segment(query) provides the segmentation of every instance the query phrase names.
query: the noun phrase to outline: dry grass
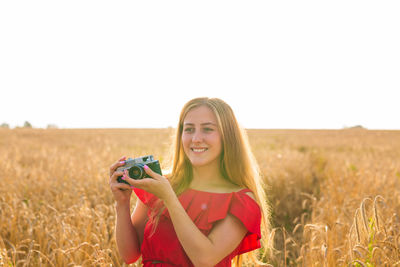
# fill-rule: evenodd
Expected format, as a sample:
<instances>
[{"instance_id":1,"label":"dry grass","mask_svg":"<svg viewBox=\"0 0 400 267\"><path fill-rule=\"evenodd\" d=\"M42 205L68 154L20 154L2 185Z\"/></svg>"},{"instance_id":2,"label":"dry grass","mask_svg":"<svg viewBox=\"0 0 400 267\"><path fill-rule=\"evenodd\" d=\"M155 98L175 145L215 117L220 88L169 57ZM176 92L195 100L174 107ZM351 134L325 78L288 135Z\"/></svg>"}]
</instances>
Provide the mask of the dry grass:
<instances>
[{"instance_id":1,"label":"dry grass","mask_svg":"<svg viewBox=\"0 0 400 267\"><path fill-rule=\"evenodd\" d=\"M273 211L272 218L274 228L270 236L275 250L266 252L272 266L400 266L400 220L398 216L400 207L400 131L371 131L355 129L333 131L277 130L252 130L248 132L252 147L269 187L267 191ZM78 130L0 129L0 266L124 266L117 253L114 237L115 217L113 199L108 187L108 166L122 155L137 156L152 153L166 166L172 131L168 129L156 130Z\"/></svg>"}]
</instances>

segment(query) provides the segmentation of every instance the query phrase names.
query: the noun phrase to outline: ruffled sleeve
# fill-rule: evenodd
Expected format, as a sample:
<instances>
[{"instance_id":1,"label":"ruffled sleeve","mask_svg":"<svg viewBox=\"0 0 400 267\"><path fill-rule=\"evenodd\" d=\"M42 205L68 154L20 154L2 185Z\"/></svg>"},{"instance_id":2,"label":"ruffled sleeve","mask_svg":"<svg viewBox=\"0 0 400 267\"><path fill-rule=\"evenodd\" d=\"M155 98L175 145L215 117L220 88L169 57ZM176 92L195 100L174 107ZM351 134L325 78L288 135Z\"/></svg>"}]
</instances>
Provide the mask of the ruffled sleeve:
<instances>
[{"instance_id":1,"label":"ruffled sleeve","mask_svg":"<svg viewBox=\"0 0 400 267\"><path fill-rule=\"evenodd\" d=\"M248 195L246 193L251 191L247 189L232 193L220 194L194 190L190 189L188 192L181 195L180 200L182 205L196 225L203 233L207 234L211 231L213 226L216 222L225 218L228 213L233 215L241 221L248 231L237 249L235 250L236 254L242 254L261 247L260 241L261 237L261 232L260 228L261 222L261 211L257 202Z\"/></svg>"},{"instance_id":2,"label":"ruffled sleeve","mask_svg":"<svg viewBox=\"0 0 400 267\"><path fill-rule=\"evenodd\" d=\"M247 189L236 193L233 192L229 207L224 210L218 211L219 217L218 215L212 220L217 220L225 218L227 213L229 213L233 215L241 221L248 231L246 235L240 244L237 250L237 254L245 253L261 247L260 241L261 237L261 232L260 228L261 224L261 211L259 206L255 200L245 193L252 192Z\"/></svg>"}]
</instances>

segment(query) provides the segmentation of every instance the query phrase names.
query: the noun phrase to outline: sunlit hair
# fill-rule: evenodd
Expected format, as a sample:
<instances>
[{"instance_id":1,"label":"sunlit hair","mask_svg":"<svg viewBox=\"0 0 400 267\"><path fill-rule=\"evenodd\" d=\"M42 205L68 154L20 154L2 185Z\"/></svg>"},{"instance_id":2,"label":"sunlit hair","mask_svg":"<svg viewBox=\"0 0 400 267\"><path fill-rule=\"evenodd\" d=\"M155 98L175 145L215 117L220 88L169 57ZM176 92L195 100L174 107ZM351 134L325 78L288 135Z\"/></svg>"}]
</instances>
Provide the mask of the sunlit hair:
<instances>
[{"instance_id":1,"label":"sunlit hair","mask_svg":"<svg viewBox=\"0 0 400 267\"><path fill-rule=\"evenodd\" d=\"M184 151L182 143L183 126L186 115L193 109L202 106L208 107L215 115L217 119L218 129L221 135L222 151L220 155L220 172L223 178L235 185L249 189L253 192L256 199L262 210L263 218L262 229L263 241L267 238L270 229L269 220L269 210L265 193L265 186L262 181L258 165L251 151L247 136L243 129L239 125L233 111L230 106L221 99L203 97L205 98L196 98L191 100L185 104L180 114L178 125L176 131L173 158L171 174L168 177L175 192L178 196L188 189L193 178L193 172L191 163ZM262 242L265 250L270 246L266 242ZM238 261L242 260L239 257Z\"/></svg>"}]
</instances>

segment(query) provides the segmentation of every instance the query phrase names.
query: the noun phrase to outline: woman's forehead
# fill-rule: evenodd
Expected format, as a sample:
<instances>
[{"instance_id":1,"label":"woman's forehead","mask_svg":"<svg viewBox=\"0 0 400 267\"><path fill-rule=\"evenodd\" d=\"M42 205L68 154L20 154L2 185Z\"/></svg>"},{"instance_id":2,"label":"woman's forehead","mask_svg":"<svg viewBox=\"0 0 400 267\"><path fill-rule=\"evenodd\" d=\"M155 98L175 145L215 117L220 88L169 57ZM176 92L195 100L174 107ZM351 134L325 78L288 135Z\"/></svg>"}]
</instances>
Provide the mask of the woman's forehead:
<instances>
[{"instance_id":1,"label":"woman's forehead","mask_svg":"<svg viewBox=\"0 0 400 267\"><path fill-rule=\"evenodd\" d=\"M209 107L205 106L200 106L190 110L186 115L183 122L185 124L183 125L190 124L211 125L217 125L217 119L215 115L211 109Z\"/></svg>"}]
</instances>

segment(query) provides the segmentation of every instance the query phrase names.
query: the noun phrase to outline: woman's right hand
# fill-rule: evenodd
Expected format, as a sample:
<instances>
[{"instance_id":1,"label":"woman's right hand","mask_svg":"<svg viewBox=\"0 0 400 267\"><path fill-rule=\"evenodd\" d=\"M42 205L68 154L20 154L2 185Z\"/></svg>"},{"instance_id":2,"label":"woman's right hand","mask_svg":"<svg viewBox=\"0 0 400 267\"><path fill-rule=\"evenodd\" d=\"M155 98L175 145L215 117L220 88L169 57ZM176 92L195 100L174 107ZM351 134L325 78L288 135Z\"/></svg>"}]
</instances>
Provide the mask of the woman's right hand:
<instances>
[{"instance_id":1,"label":"woman's right hand","mask_svg":"<svg viewBox=\"0 0 400 267\"><path fill-rule=\"evenodd\" d=\"M109 182L110 188L113 194L114 198L117 203L117 205L122 205L127 204L129 205L132 192L131 186L127 184L118 182L117 179L120 176L124 176L124 175L123 171L116 171L117 168L124 165L126 157L125 156L121 158L110 167L110 177Z\"/></svg>"}]
</instances>

